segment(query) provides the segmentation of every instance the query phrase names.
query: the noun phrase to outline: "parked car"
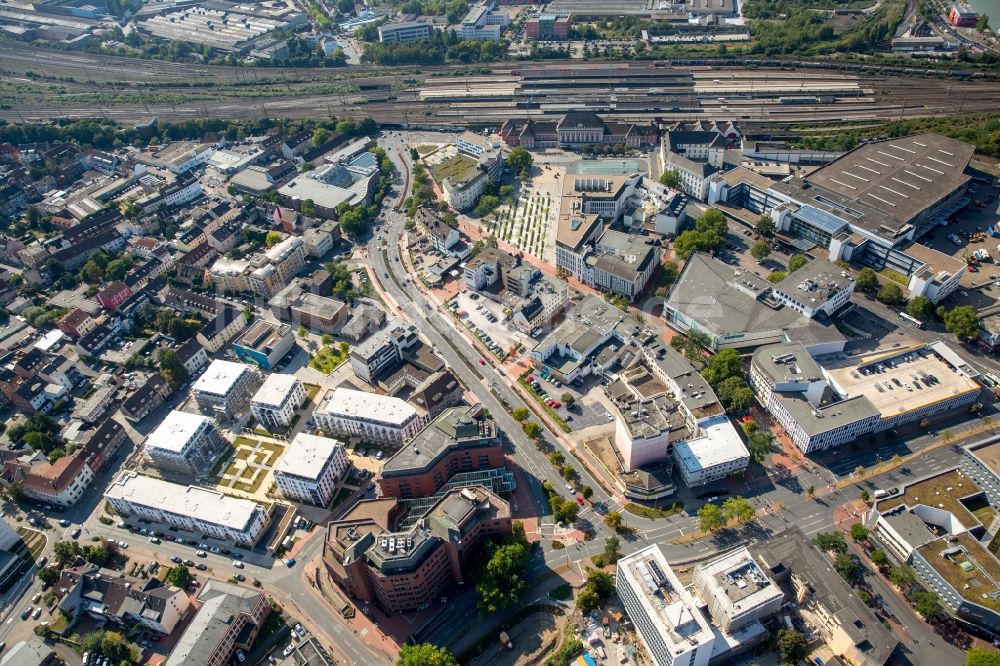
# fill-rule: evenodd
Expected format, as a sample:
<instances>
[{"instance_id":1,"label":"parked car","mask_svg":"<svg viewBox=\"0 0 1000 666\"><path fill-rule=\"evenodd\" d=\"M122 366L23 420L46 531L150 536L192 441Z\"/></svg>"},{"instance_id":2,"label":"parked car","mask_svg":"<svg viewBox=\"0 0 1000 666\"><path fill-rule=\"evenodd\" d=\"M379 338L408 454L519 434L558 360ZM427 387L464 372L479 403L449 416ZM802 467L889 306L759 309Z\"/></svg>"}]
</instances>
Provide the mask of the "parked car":
<instances>
[{"instance_id":1,"label":"parked car","mask_svg":"<svg viewBox=\"0 0 1000 666\"><path fill-rule=\"evenodd\" d=\"M203 563L200 562L195 564L195 568L198 570L202 570L203 571L208 569L207 565Z\"/></svg>"},{"instance_id":2,"label":"parked car","mask_svg":"<svg viewBox=\"0 0 1000 666\"><path fill-rule=\"evenodd\" d=\"M205 557L207 557L207 552L200 549L196 551L196 556L204 558Z\"/></svg>"},{"instance_id":3,"label":"parked car","mask_svg":"<svg viewBox=\"0 0 1000 666\"><path fill-rule=\"evenodd\" d=\"M242 569L245 567L244 563L238 560L233 560L232 563L233 566L238 569Z\"/></svg>"},{"instance_id":4,"label":"parked car","mask_svg":"<svg viewBox=\"0 0 1000 666\"><path fill-rule=\"evenodd\" d=\"M303 627L298 623L294 624L294 629L299 635L300 636L304 637L306 633Z\"/></svg>"},{"instance_id":5,"label":"parked car","mask_svg":"<svg viewBox=\"0 0 1000 666\"><path fill-rule=\"evenodd\" d=\"M235 573L233 577L238 581L243 582L245 582L246 578L243 574L239 573Z\"/></svg>"},{"instance_id":6,"label":"parked car","mask_svg":"<svg viewBox=\"0 0 1000 666\"><path fill-rule=\"evenodd\" d=\"M171 562L179 564L183 562L183 560L180 556L173 555L169 557Z\"/></svg>"}]
</instances>

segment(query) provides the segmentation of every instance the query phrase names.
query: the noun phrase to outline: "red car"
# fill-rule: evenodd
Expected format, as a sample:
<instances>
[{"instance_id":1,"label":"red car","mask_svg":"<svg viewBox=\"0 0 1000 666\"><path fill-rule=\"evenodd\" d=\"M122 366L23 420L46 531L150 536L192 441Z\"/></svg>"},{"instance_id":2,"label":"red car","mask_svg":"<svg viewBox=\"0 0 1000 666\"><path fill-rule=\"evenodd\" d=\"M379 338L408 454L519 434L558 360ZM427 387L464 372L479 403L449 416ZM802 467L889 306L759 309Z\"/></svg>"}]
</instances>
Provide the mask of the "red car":
<instances>
[{"instance_id":1,"label":"red car","mask_svg":"<svg viewBox=\"0 0 1000 666\"><path fill-rule=\"evenodd\" d=\"M561 407L561 403L559 401L555 400L553 400L553 405L551 405L555 408L559 408Z\"/></svg>"},{"instance_id":2,"label":"red car","mask_svg":"<svg viewBox=\"0 0 1000 666\"><path fill-rule=\"evenodd\" d=\"M581 495L577 495L576 498L577 503L582 506L584 503L584 499Z\"/></svg>"},{"instance_id":3,"label":"red car","mask_svg":"<svg viewBox=\"0 0 1000 666\"><path fill-rule=\"evenodd\" d=\"M484 360L485 359L480 358L479 360L479 364L485 366L486 364Z\"/></svg>"},{"instance_id":4,"label":"red car","mask_svg":"<svg viewBox=\"0 0 1000 666\"><path fill-rule=\"evenodd\" d=\"M534 381L534 377L530 375L526 377L525 381L529 384L533 382Z\"/></svg>"}]
</instances>

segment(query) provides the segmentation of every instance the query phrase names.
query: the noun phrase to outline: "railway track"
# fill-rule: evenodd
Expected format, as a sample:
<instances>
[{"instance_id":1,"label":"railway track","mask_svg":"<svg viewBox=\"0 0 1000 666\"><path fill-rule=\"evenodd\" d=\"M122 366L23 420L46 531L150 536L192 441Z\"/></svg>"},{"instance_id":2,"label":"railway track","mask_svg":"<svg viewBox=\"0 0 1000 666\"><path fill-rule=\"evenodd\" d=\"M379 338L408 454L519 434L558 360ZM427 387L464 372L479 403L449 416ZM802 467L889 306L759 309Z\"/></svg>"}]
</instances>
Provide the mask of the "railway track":
<instances>
[{"instance_id":1,"label":"railway track","mask_svg":"<svg viewBox=\"0 0 1000 666\"><path fill-rule=\"evenodd\" d=\"M848 71L828 67L829 63L805 63L805 71L793 70L779 60L772 69L760 66L764 61L738 61L730 65L698 60L681 69L679 63L495 64L490 75L455 76L464 65L413 68L355 67L348 69L271 69L188 65L0 44L0 117L13 121L103 117L125 122L139 121L154 115L164 120L212 117L229 119L268 116L307 117L372 117L383 123L448 126L467 124L470 118L493 126L510 117L551 117L582 106L608 117L625 120L738 119L782 123L858 121L997 111L1000 106L1000 79L943 73L929 78L926 72L878 71L856 67Z\"/></svg>"}]
</instances>

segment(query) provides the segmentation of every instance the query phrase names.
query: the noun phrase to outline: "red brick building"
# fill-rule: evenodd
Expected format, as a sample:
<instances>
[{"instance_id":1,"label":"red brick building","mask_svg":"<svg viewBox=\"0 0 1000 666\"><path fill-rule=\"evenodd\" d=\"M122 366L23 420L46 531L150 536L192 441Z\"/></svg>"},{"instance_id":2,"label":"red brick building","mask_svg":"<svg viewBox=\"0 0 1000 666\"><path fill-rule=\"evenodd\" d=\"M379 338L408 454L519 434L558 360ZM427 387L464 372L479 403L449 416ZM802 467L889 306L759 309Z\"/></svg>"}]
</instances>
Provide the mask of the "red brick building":
<instances>
[{"instance_id":1,"label":"red brick building","mask_svg":"<svg viewBox=\"0 0 1000 666\"><path fill-rule=\"evenodd\" d=\"M505 459L498 431L492 420L482 418L482 406L477 405L470 407L449 408L417 434L410 442L385 462L377 480L383 497L393 497L403 499L431 496L455 474L504 467Z\"/></svg>"},{"instance_id":2,"label":"red brick building","mask_svg":"<svg viewBox=\"0 0 1000 666\"><path fill-rule=\"evenodd\" d=\"M955 3L950 7L948 15L948 21L953 25L959 27L975 27L978 20L978 14L966 5L959 3Z\"/></svg>"},{"instance_id":3,"label":"red brick building","mask_svg":"<svg viewBox=\"0 0 1000 666\"><path fill-rule=\"evenodd\" d=\"M116 281L97 293L96 297L98 302L104 307L112 310L117 308L129 298L133 295L132 290L124 282Z\"/></svg>"},{"instance_id":4,"label":"red brick building","mask_svg":"<svg viewBox=\"0 0 1000 666\"><path fill-rule=\"evenodd\" d=\"M363 605L375 604L388 613L403 612L435 603L455 585L465 583L472 557L487 539L512 535L512 524L509 504L482 486L474 486L450 491L442 497L407 530L398 529L406 510L403 505L392 498L362 501L341 519L329 524L323 550L323 562L331 577L353 598Z\"/></svg>"},{"instance_id":5,"label":"red brick building","mask_svg":"<svg viewBox=\"0 0 1000 666\"><path fill-rule=\"evenodd\" d=\"M524 28L526 38L538 40L563 40L568 38L572 25L570 16L560 16L548 14L543 14L525 21Z\"/></svg>"}]
</instances>

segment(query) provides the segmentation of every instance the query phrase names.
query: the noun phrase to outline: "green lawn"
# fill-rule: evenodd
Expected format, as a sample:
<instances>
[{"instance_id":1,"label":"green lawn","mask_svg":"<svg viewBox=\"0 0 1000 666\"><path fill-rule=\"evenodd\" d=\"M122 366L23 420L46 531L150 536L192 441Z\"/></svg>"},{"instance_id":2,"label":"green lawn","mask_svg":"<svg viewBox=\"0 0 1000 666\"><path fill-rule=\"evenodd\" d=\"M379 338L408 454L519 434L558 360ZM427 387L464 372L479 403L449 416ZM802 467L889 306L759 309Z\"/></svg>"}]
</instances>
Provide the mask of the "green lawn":
<instances>
[{"instance_id":1,"label":"green lawn","mask_svg":"<svg viewBox=\"0 0 1000 666\"><path fill-rule=\"evenodd\" d=\"M664 518L681 512L683 509L682 504L676 503L667 509L663 509L641 505L633 503L629 503L624 505L625 510L636 515L649 519Z\"/></svg>"},{"instance_id":2,"label":"green lawn","mask_svg":"<svg viewBox=\"0 0 1000 666\"><path fill-rule=\"evenodd\" d=\"M234 439L234 446L238 447L245 446L252 448L258 444L258 440L248 438L239 436Z\"/></svg>"},{"instance_id":3,"label":"green lawn","mask_svg":"<svg viewBox=\"0 0 1000 666\"><path fill-rule=\"evenodd\" d=\"M304 386L305 392L306 390L307 401L312 401L320 390L320 386L315 384L306 383Z\"/></svg>"},{"instance_id":4,"label":"green lawn","mask_svg":"<svg viewBox=\"0 0 1000 666\"><path fill-rule=\"evenodd\" d=\"M274 458L280 455L283 451L284 447L275 443L263 441L259 443L260 449L265 450L271 453L271 459L273 463Z\"/></svg>"},{"instance_id":5,"label":"green lawn","mask_svg":"<svg viewBox=\"0 0 1000 666\"><path fill-rule=\"evenodd\" d=\"M338 348L331 346L324 346L313 356L309 362L309 366L324 374L330 374L338 367L347 360L348 354L342 354Z\"/></svg>"}]
</instances>

